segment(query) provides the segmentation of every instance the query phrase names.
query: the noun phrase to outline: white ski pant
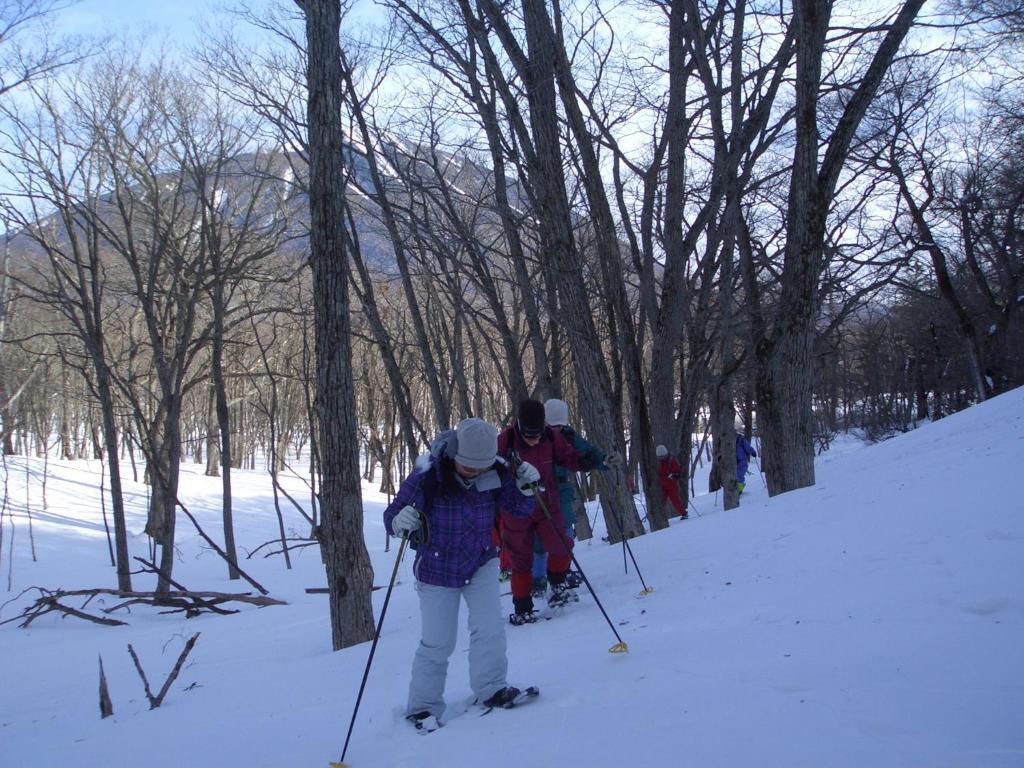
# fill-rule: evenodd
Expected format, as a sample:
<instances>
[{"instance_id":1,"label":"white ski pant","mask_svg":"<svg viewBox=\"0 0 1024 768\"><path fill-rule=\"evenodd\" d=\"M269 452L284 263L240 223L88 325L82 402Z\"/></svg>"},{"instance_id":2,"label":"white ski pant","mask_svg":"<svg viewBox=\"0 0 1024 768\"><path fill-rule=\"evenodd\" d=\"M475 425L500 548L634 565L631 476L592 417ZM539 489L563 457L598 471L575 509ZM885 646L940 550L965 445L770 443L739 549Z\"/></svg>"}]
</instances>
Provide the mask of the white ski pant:
<instances>
[{"instance_id":1,"label":"white ski pant","mask_svg":"<svg viewBox=\"0 0 1024 768\"><path fill-rule=\"evenodd\" d=\"M507 685L507 663L505 623L501 610L497 558L493 558L477 570L469 582L457 589L415 582L420 601L422 634L413 662L408 704L408 714L428 711L440 718L445 709L444 692L449 658L456 645L460 599L465 599L468 610L470 684L475 695L482 701Z\"/></svg>"}]
</instances>

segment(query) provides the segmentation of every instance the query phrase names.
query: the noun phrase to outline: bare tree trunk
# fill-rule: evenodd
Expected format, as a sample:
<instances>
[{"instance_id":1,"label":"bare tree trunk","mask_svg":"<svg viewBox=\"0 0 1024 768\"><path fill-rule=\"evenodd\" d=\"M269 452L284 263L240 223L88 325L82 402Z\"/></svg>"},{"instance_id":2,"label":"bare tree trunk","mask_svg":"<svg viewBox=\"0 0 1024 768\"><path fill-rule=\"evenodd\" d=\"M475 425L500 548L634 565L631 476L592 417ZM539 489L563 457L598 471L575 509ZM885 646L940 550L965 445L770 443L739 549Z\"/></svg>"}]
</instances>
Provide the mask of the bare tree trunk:
<instances>
[{"instance_id":1,"label":"bare tree trunk","mask_svg":"<svg viewBox=\"0 0 1024 768\"><path fill-rule=\"evenodd\" d=\"M606 449L624 454L624 435L615 434L611 384L594 324L584 279L584 270L572 230L572 220L565 185L564 167L560 148L555 83L556 46L547 8L543 0L523 0L522 6L529 52L528 56L520 49L500 9L490 0L485 0L483 6L506 50L515 63L528 92L534 156L530 174L536 200L542 246L547 256L548 275L552 286L557 286L560 325L568 340L578 382L587 382L580 394L580 410L588 439ZM644 530L622 477L622 468L617 468L598 476L603 511L612 542L620 540L618 520L626 537L643 534Z\"/></svg>"},{"instance_id":2,"label":"bare tree trunk","mask_svg":"<svg viewBox=\"0 0 1024 768\"><path fill-rule=\"evenodd\" d=\"M626 292L626 283L619 246L620 240L608 199L599 161L577 97L560 21L561 13L559 1L554 0L554 6L557 80L562 101L582 162L584 184L595 231L604 287L617 333L612 333L612 342L621 350L623 374L628 387L633 427L637 430L630 441L634 453L638 452L646 479L653 476L651 470L656 464L655 448L643 379L643 361L632 311ZM667 518L659 513L652 518L648 515L651 531L669 526ZM622 432L621 406L616 412L621 416L615 420L616 432ZM627 503L632 507L634 502L630 493ZM613 447L618 450L620 446L617 440Z\"/></svg>"},{"instance_id":3,"label":"bare tree trunk","mask_svg":"<svg viewBox=\"0 0 1024 768\"><path fill-rule=\"evenodd\" d=\"M310 259L313 275L317 386L315 406L318 419L320 443L322 521L319 532L329 591L333 647L337 650L371 639L375 633L371 599L372 571L363 538L363 522L357 449L358 444L352 363L348 286L349 264L345 241L343 144L341 126L342 86L339 0L303 0L298 3L305 13L307 48L307 112L310 176Z\"/></svg>"},{"instance_id":4,"label":"bare tree trunk","mask_svg":"<svg viewBox=\"0 0 1024 768\"><path fill-rule=\"evenodd\" d=\"M60 428L61 458L65 460L73 460L76 458L74 437L72 433L72 427L68 412L69 394L67 390L67 371L62 364L61 369L62 395L60 409Z\"/></svg>"},{"instance_id":5,"label":"bare tree trunk","mask_svg":"<svg viewBox=\"0 0 1024 768\"><path fill-rule=\"evenodd\" d=\"M576 487L576 492L573 499L573 510L575 538L581 542L593 538L593 533L587 513L583 497L583 491L579 483L574 479L574 484Z\"/></svg>"},{"instance_id":6,"label":"bare tree trunk","mask_svg":"<svg viewBox=\"0 0 1024 768\"><path fill-rule=\"evenodd\" d=\"M694 300L688 294L683 265L693 252L696 234L703 228L692 221L689 238L684 232L687 148L690 119L687 115L688 81L695 68L694 57L687 55L687 12L684 0L672 0L668 5L668 48L669 80L664 133L666 146L663 237L666 259L660 305L655 306L652 298L648 309L652 332L652 346L660 352L652 356L647 388L649 398L652 442L665 445L676 455L683 456L684 443L689 444L689 436L679 433L687 428L676 420L676 381L685 383L682 371L676 376L677 366L683 365L680 349L684 336L683 328L688 306ZM667 524L664 500L651 463L645 475L648 516L656 525ZM696 392L691 392L696 377L691 376L684 397L696 398ZM654 285L654 274L646 270L644 277ZM710 210L712 196L705 203L705 210Z\"/></svg>"},{"instance_id":7,"label":"bare tree trunk","mask_svg":"<svg viewBox=\"0 0 1024 768\"><path fill-rule=\"evenodd\" d=\"M737 462L735 446L736 433L734 427L735 410L732 381L736 365L732 347L733 343L732 316L732 272L733 248L729 242L723 250L719 299L721 303L720 324L721 353L720 357L722 372L714 388L713 399L713 410L718 420L714 436L717 458L723 489L723 509L728 510L739 506L739 493L737 485ZM727 210L734 208L730 205Z\"/></svg>"},{"instance_id":8,"label":"bare tree trunk","mask_svg":"<svg viewBox=\"0 0 1024 768\"><path fill-rule=\"evenodd\" d=\"M958 295L947 266L946 254L933 233L923 210L917 202L898 161L893 157L892 170L897 179L901 195L908 209L922 245L930 256L940 297L956 321L957 330L964 344L972 380L979 402L984 401L992 390L985 380L981 339L970 314ZM963 238L970 238L964 223Z\"/></svg>"},{"instance_id":9,"label":"bare tree trunk","mask_svg":"<svg viewBox=\"0 0 1024 768\"><path fill-rule=\"evenodd\" d=\"M818 128L818 108L822 78L822 59L830 26L831 0L803 0L794 4L793 24L796 42L796 137L787 211L787 232L778 316L773 332L758 344L758 399L764 455L762 459L770 496L814 484L812 348L819 309L819 280L825 265L824 248L826 221L837 183L855 133L901 43L925 1L907 0L890 24L861 81L846 100L844 110L826 146L820 167L821 143Z\"/></svg>"},{"instance_id":10,"label":"bare tree trunk","mask_svg":"<svg viewBox=\"0 0 1024 768\"><path fill-rule=\"evenodd\" d=\"M94 357L93 362L97 380L96 390L100 401L103 435L106 446L107 467L110 475L110 492L115 534L116 569L119 589L123 591L132 591L125 511L119 460L115 412L109 375L102 362Z\"/></svg>"},{"instance_id":11,"label":"bare tree trunk","mask_svg":"<svg viewBox=\"0 0 1024 768\"><path fill-rule=\"evenodd\" d=\"M210 477L216 477L220 476L221 455L219 446L220 432L218 424L217 401L216 385L211 381L208 394L206 419L207 431L205 438L206 448L206 464L204 474Z\"/></svg>"},{"instance_id":12,"label":"bare tree trunk","mask_svg":"<svg viewBox=\"0 0 1024 768\"><path fill-rule=\"evenodd\" d=\"M207 455L211 457L216 451L220 457L220 472L222 479L222 517L224 533L225 551L227 553L229 580L236 580L240 578L237 566L237 553L233 525L232 488L231 476L232 468L232 446L230 412L228 404L223 366L224 328L224 298L222 280L215 279L213 302L214 316L214 326L212 350L212 389L219 439L219 451L209 450ZM213 249L213 266L215 274L220 275L220 261L218 249Z\"/></svg>"},{"instance_id":13,"label":"bare tree trunk","mask_svg":"<svg viewBox=\"0 0 1024 768\"><path fill-rule=\"evenodd\" d=\"M735 444L736 433L734 427L734 407L731 382L730 377L723 377L714 388L712 409L713 413L714 444L715 456L712 471L718 470L723 492L723 509L728 510L739 506L739 494L737 486L737 462Z\"/></svg>"},{"instance_id":14,"label":"bare tree trunk","mask_svg":"<svg viewBox=\"0 0 1024 768\"><path fill-rule=\"evenodd\" d=\"M163 517L159 540L161 548L160 571L156 592L169 592L173 586L172 578L175 550L174 544L175 536L181 454L180 423L180 397L166 409L160 453L157 463L159 474L154 473L154 489L153 500L160 498L163 508Z\"/></svg>"},{"instance_id":15,"label":"bare tree trunk","mask_svg":"<svg viewBox=\"0 0 1024 768\"><path fill-rule=\"evenodd\" d=\"M9 246L11 227L11 221L3 221L5 230L2 260L0 264L0 351L6 339L6 333L8 310L12 295L10 288L9 259ZM0 434L2 434L2 444L3 455L9 456L16 454L12 438L15 430L10 410L10 397L2 376L0 376L0 405L3 409L0 413Z\"/></svg>"}]
</instances>

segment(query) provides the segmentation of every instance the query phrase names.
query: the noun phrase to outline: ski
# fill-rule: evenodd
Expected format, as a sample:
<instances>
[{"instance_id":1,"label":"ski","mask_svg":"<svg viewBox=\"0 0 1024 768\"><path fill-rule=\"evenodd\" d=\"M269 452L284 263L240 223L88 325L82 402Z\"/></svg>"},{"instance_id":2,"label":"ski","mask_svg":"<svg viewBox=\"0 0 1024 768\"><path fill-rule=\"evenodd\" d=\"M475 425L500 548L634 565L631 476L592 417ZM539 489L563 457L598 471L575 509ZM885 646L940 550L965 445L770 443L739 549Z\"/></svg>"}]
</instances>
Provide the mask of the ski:
<instances>
[{"instance_id":1,"label":"ski","mask_svg":"<svg viewBox=\"0 0 1024 768\"><path fill-rule=\"evenodd\" d=\"M444 727L452 720L467 712L474 700L471 700L464 708L449 717L443 722L433 715L427 715L423 717L406 716L406 720L414 726L418 735L426 735L434 732ZM496 708L507 709L515 708L536 698L540 692L538 687L532 686L517 692L513 698L502 703L489 706L480 705L484 708L480 716L487 715Z\"/></svg>"},{"instance_id":2,"label":"ski","mask_svg":"<svg viewBox=\"0 0 1024 768\"><path fill-rule=\"evenodd\" d=\"M554 609L564 607L572 603L579 603L579 596L575 594L569 594L567 595L558 595L550 597L547 602L548 607Z\"/></svg>"},{"instance_id":3,"label":"ski","mask_svg":"<svg viewBox=\"0 0 1024 768\"><path fill-rule=\"evenodd\" d=\"M520 692L512 699L504 703L497 705L485 707L480 716L487 715L496 708L510 709L528 702L536 698L540 692L538 687L534 686L530 686Z\"/></svg>"}]
</instances>

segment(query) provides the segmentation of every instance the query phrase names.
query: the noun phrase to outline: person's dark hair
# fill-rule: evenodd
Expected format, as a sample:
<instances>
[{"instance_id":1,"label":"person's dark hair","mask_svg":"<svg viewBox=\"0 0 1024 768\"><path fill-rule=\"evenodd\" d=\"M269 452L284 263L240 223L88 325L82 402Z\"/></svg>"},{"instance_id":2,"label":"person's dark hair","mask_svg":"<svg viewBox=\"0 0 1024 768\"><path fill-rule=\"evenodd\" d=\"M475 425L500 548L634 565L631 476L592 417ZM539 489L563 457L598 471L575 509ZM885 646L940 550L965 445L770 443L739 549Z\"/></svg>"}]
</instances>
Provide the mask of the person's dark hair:
<instances>
[{"instance_id":1,"label":"person's dark hair","mask_svg":"<svg viewBox=\"0 0 1024 768\"><path fill-rule=\"evenodd\" d=\"M545 427L545 411L542 403L533 399L527 399L520 402L517 412L517 429L522 437L538 437L542 435Z\"/></svg>"}]
</instances>

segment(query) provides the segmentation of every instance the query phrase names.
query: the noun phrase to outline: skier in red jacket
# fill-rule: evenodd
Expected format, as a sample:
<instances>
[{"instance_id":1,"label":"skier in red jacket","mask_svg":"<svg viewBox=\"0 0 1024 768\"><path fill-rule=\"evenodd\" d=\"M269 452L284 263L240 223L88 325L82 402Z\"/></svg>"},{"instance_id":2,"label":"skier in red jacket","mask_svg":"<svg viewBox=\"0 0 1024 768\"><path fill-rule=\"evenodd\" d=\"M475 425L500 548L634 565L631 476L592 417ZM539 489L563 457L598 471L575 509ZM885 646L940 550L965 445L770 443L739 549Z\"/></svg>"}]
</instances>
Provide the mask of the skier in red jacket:
<instances>
[{"instance_id":1,"label":"skier in red jacket","mask_svg":"<svg viewBox=\"0 0 1024 768\"><path fill-rule=\"evenodd\" d=\"M508 617L513 626L537 621L531 594L534 537L538 536L548 556L547 577L552 593L548 600L549 606L561 605L579 598L565 580L571 561L572 540L567 534L561 509L558 484L555 472L556 465L574 471L578 468L580 453L557 431L546 426L544 405L531 398L520 403L515 422L498 436L498 456L507 459L517 459L530 463L537 471L537 486L547 512L539 504L530 517L520 518L502 510L501 521L502 556L511 566L511 585L515 612Z\"/></svg>"},{"instance_id":2,"label":"skier in red jacket","mask_svg":"<svg viewBox=\"0 0 1024 768\"><path fill-rule=\"evenodd\" d=\"M660 484L663 495L671 502L675 510L679 514L681 519L687 519L688 515L685 501L681 496L679 482L682 472L682 467L678 459L671 455L664 445L658 445L656 449L657 465Z\"/></svg>"}]
</instances>

